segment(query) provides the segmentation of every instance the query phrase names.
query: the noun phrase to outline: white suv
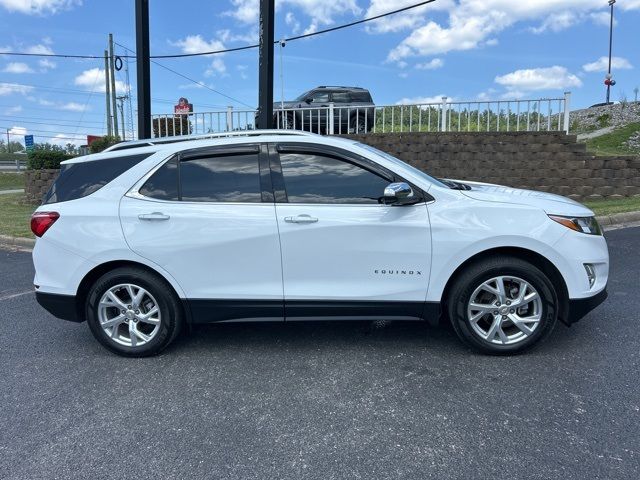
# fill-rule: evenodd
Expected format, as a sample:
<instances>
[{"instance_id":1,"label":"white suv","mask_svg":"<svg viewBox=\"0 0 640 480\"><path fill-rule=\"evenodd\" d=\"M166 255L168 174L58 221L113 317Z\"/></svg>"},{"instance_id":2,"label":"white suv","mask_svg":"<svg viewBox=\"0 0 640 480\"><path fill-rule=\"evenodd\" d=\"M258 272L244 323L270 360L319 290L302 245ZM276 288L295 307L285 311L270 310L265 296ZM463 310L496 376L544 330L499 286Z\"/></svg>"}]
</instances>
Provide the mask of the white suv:
<instances>
[{"instance_id":1,"label":"white suv","mask_svg":"<svg viewBox=\"0 0 640 480\"><path fill-rule=\"evenodd\" d=\"M484 353L507 354L523 351L550 334L558 320L570 325L606 299L608 248L592 212L577 202L554 195L479 183L438 180L377 149L351 140L313 135L283 135L268 133L136 147L64 161L59 177L32 219L32 230L38 238L33 252L36 296L42 306L57 317L79 322L86 320L97 341L116 353L132 356L153 355L166 347L186 324L255 320L368 319L436 320L447 317L462 340Z\"/></svg>"}]
</instances>

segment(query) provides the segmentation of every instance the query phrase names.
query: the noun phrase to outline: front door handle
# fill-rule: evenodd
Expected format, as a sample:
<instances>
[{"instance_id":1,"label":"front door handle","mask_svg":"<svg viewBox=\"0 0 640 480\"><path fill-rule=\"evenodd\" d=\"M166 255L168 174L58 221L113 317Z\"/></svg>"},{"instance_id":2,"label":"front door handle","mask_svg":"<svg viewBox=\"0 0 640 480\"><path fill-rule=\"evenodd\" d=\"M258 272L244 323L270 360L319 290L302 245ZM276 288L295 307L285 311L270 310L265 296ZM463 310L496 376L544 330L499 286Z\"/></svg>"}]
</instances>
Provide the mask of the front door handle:
<instances>
[{"instance_id":1,"label":"front door handle","mask_svg":"<svg viewBox=\"0 0 640 480\"><path fill-rule=\"evenodd\" d=\"M168 215L166 215L160 212L152 212L154 213L146 214L142 214L138 215L138 219L145 221L160 221L167 220L171 217Z\"/></svg>"},{"instance_id":2,"label":"front door handle","mask_svg":"<svg viewBox=\"0 0 640 480\"><path fill-rule=\"evenodd\" d=\"M314 223L318 222L318 218L312 217L308 215L304 214L293 217L289 216L284 218L285 222L290 223L306 224L307 223Z\"/></svg>"}]
</instances>

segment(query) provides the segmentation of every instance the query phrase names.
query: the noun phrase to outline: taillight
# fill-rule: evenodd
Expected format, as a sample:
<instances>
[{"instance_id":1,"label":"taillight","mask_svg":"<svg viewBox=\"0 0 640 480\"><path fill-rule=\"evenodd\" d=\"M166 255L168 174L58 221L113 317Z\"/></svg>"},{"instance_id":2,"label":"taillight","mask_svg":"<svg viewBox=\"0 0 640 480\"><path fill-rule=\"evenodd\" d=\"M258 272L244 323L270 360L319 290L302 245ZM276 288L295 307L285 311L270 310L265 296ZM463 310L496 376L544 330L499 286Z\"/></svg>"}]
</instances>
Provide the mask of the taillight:
<instances>
[{"instance_id":1,"label":"taillight","mask_svg":"<svg viewBox=\"0 0 640 480\"><path fill-rule=\"evenodd\" d=\"M31 229L34 234L38 237L42 237L47 230L53 225L60 216L58 212L35 212L31 218Z\"/></svg>"}]
</instances>

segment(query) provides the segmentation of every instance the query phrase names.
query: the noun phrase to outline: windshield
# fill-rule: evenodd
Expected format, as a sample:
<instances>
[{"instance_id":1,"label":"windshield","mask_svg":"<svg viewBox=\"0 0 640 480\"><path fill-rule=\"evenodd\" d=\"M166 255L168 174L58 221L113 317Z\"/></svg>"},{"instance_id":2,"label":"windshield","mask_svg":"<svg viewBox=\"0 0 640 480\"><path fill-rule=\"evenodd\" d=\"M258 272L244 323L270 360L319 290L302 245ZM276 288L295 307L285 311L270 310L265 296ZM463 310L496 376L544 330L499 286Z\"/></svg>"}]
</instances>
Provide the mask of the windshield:
<instances>
[{"instance_id":1,"label":"windshield","mask_svg":"<svg viewBox=\"0 0 640 480\"><path fill-rule=\"evenodd\" d=\"M308 91L304 93L297 97L294 101L297 102L303 101L309 94L312 91Z\"/></svg>"},{"instance_id":2,"label":"windshield","mask_svg":"<svg viewBox=\"0 0 640 480\"><path fill-rule=\"evenodd\" d=\"M373 153L378 155L395 164L402 167L411 169L414 174L427 181L437 186L445 188L449 188L448 186L439 180L412 166L401 160L387 153L369 145L362 143L358 142L357 145Z\"/></svg>"}]
</instances>

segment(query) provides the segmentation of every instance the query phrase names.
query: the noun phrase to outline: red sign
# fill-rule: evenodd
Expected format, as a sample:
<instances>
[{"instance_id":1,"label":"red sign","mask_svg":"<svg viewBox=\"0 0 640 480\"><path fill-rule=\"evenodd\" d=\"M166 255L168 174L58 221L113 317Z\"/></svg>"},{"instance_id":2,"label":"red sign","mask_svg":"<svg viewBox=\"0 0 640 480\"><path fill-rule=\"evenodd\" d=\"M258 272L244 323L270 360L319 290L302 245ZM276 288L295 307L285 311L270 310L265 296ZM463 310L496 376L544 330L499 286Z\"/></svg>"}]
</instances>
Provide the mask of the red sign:
<instances>
[{"instance_id":1,"label":"red sign","mask_svg":"<svg viewBox=\"0 0 640 480\"><path fill-rule=\"evenodd\" d=\"M193 105L188 102L187 98L183 97L181 97L178 104L174 106L174 113L177 114L185 114L192 113L193 111Z\"/></svg>"},{"instance_id":2,"label":"red sign","mask_svg":"<svg viewBox=\"0 0 640 480\"><path fill-rule=\"evenodd\" d=\"M91 145L94 141L102 138L102 136L88 135L87 136L87 145Z\"/></svg>"}]
</instances>

